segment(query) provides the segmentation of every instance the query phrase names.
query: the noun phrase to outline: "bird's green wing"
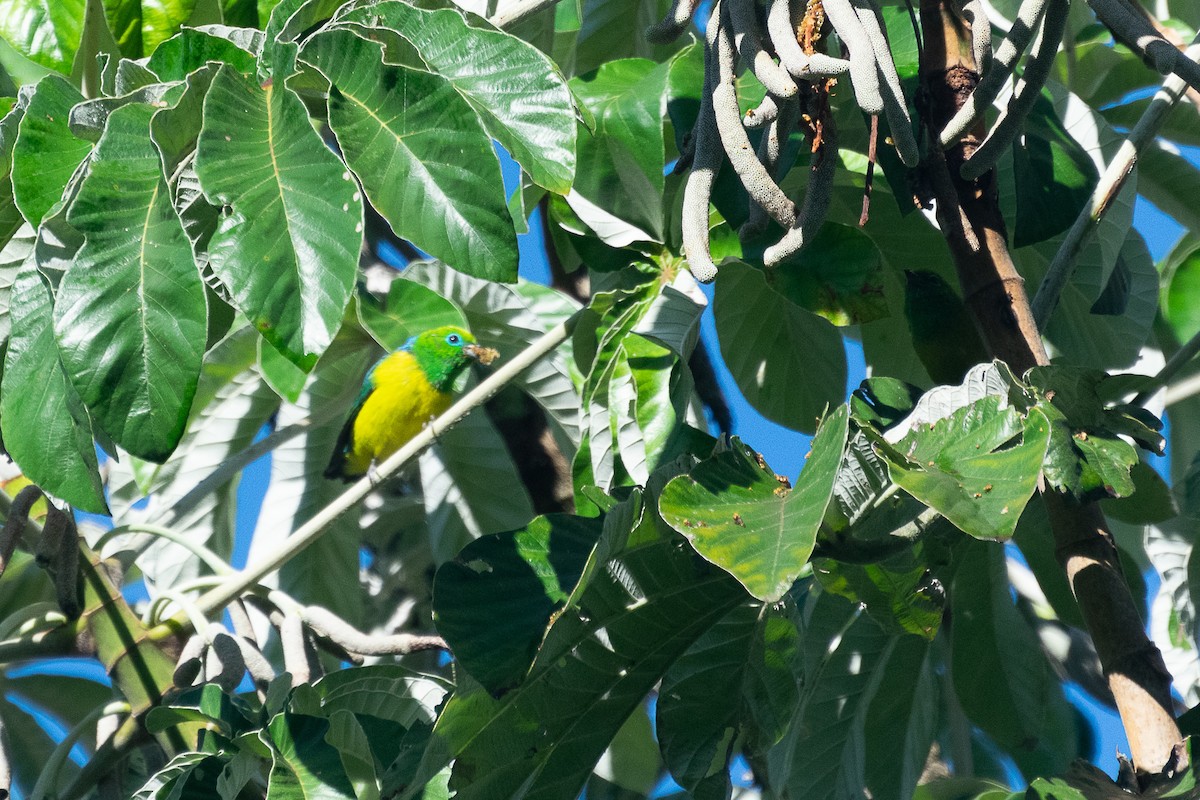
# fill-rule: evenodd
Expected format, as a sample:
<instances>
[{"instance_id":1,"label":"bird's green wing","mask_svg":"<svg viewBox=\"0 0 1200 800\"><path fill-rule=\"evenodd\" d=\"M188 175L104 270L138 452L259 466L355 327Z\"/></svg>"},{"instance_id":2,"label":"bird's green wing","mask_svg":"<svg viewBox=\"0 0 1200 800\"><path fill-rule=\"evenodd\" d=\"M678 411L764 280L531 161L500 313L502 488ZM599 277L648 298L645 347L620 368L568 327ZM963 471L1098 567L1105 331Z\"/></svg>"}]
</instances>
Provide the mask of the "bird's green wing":
<instances>
[{"instance_id":1,"label":"bird's green wing","mask_svg":"<svg viewBox=\"0 0 1200 800\"><path fill-rule=\"evenodd\" d=\"M365 402L374 389L374 382L373 377L376 364L367 374L360 392L353 405L347 419L340 432L334 446L330 461L324 473L327 478L350 480L344 471L346 458L353 446L353 432L355 421Z\"/></svg>"}]
</instances>

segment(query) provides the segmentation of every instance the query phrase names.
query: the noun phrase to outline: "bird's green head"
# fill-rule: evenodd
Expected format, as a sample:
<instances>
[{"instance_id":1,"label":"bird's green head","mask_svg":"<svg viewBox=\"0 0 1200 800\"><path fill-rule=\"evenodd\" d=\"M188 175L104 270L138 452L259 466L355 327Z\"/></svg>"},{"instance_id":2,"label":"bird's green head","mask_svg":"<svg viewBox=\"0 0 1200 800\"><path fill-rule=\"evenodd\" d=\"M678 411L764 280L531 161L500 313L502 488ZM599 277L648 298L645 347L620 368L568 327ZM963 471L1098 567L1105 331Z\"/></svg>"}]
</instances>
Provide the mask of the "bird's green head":
<instances>
[{"instance_id":1,"label":"bird's green head","mask_svg":"<svg viewBox=\"0 0 1200 800\"><path fill-rule=\"evenodd\" d=\"M479 346L471 333L457 326L441 326L423 332L410 339L401 349L410 351L433 386L440 391L449 391L456 377L474 360L488 365L495 357L497 352L489 348Z\"/></svg>"}]
</instances>

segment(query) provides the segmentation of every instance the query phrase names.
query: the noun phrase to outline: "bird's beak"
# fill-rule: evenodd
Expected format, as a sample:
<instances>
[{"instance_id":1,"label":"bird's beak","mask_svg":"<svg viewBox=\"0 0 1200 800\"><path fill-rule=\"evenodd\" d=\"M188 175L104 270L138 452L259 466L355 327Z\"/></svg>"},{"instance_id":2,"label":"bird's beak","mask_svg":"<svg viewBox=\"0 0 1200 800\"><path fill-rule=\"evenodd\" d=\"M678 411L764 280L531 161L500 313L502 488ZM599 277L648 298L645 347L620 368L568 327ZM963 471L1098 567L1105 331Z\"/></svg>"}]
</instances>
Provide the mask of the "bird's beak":
<instances>
[{"instance_id":1,"label":"bird's beak","mask_svg":"<svg viewBox=\"0 0 1200 800\"><path fill-rule=\"evenodd\" d=\"M463 347L463 352L469 357L474 359L484 366L489 365L499 357L499 352L492 348L486 347L476 344L468 344Z\"/></svg>"}]
</instances>

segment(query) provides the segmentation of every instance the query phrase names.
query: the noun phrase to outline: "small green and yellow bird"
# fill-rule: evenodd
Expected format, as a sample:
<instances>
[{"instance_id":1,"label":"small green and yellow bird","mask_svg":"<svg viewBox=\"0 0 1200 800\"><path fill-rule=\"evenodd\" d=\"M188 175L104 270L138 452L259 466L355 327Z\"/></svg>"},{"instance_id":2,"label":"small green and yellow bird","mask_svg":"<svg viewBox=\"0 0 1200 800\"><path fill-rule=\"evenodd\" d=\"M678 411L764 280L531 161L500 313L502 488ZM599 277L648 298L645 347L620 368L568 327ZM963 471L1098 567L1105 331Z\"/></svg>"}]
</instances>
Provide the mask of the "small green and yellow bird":
<instances>
[{"instance_id":1,"label":"small green and yellow bird","mask_svg":"<svg viewBox=\"0 0 1200 800\"><path fill-rule=\"evenodd\" d=\"M473 360L488 365L499 355L494 349L478 345L470 332L455 326L441 326L418 334L376 363L367 374L362 389L338 438L325 477L351 481L363 476L376 464L382 462L415 436L428 422L448 409L453 399L451 392L454 381Z\"/></svg>"}]
</instances>

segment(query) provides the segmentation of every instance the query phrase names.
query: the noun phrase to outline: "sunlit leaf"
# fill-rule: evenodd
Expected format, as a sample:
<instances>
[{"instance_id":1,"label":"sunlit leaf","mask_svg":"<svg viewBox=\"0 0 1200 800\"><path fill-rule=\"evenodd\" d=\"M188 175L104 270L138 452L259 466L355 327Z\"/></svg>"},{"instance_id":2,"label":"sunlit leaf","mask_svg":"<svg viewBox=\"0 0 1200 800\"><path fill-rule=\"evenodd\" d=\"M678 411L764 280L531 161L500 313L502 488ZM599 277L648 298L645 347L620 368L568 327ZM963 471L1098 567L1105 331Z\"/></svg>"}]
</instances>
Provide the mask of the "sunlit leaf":
<instances>
[{"instance_id":1,"label":"sunlit leaf","mask_svg":"<svg viewBox=\"0 0 1200 800\"><path fill-rule=\"evenodd\" d=\"M197 144L195 168L209 202L226 208L208 247L210 265L234 298L234 302L268 340L306 370L329 345L342 320L356 277L362 226L362 204L349 173L311 127L303 102L279 80L261 87L226 65L216 74L204 105L204 125Z\"/></svg>"},{"instance_id":2,"label":"sunlit leaf","mask_svg":"<svg viewBox=\"0 0 1200 800\"><path fill-rule=\"evenodd\" d=\"M836 472L846 443L848 411L841 405L821 426L812 444L812 450L794 489L773 473L753 451L735 439L731 449L700 464L687 475L674 478L663 491L659 506L666 522L685 535L702 556L732 573L754 596L767 601L777 601L790 587L808 561L816 541L817 532L831 498Z\"/></svg>"},{"instance_id":3,"label":"sunlit leaf","mask_svg":"<svg viewBox=\"0 0 1200 800\"><path fill-rule=\"evenodd\" d=\"M198 378L205 339L206 306L203 285L191 255L191 247L173 207L159 157L149 136L149 125L154 109L148 105L132 104L113 111L67 220L85 235L85 243L59 286L55 307L55 328L63 364L95 421L119 446L141 458L161 462L170 454L182 436Z\"/></svg>"}]
</instances>

